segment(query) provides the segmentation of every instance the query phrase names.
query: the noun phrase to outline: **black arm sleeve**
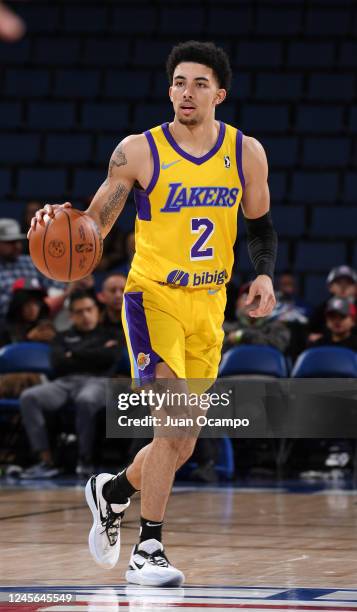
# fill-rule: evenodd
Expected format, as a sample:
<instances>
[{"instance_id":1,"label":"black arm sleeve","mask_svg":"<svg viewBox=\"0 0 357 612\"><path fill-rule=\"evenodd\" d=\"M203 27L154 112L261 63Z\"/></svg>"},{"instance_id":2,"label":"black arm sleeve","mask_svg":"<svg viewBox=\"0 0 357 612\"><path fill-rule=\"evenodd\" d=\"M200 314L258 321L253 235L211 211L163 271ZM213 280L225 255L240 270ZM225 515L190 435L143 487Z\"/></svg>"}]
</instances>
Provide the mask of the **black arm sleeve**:
<instances>
[{"instance_id":1,"label":"black arm sleeve","mask_svg":"<svg viewBox=\"0 0 357 612\"><path fill-rule=\"evenodd\" d=\"M277 252L278 238L273 226L270 211L260 217L255 219L245 218L245 222L247 234L247 246L250 257L257 275L266 274L273 280Z\"/></svg>"}]
</instances>

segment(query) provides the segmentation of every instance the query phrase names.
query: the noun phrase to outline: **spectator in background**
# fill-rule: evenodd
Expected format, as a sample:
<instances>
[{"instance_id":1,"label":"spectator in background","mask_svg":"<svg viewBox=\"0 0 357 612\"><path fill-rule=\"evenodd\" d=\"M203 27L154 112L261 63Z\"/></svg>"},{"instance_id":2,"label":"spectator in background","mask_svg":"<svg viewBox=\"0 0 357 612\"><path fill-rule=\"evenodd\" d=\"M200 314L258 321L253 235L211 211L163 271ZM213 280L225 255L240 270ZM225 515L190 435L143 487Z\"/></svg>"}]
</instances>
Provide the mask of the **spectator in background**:
<instances>
[{"instance_id":1,"label":"spectator in background","mask_svg":"<svg viewBox=\"0 0 357 612\"><path fill-rule=\"evenodd\" d=\"M357 352L357 334L354 329L355 327L355 318L356 310L353 302L347 298L333 297L328 300L325 311L325 323L326 331L315 341L309 343L309 348L328 345L349 348Z\"/></svg>"},{"instance_id":2,"label":"spectator in background","mask_svg":"<svg viewBox=\"0 0 357 612\"><path fill-rule=\"evenodd\" d=\"M42 288L37 278L19 278L14 283L12 289L13 293L5 320L0 327L0 346L16 342L30 341L43 342L49 342L55 337L55 330L49 316L49 308L45 301L46 294L46 290Z\"/></svg>"},{"instance_id":3,"label":"spectator in background","mask_svg":"<svg viewBox=\"0 0 357 612\"><path fill-rule=\"evenodd\" d=\"M0 298L0 319L4 319L8 310L9 303L12 296L12 287L15 281L19 278L37 278L42 286L47 289L56 289L62 292L64 285L45 277L35 268L29 255L24 255L22 241L26 236L21 233L19 223L13 219L4 218L0 220L0 285L1 289Z\"/></svg>"},{"instance_id":4,"label":"spectator in background","mask_svg":"<svg viewBox=\"0 0 357 612\"><path fill-rule=\"evenodd\" d=\"M51 301L51 312L54 317L54 323L57 332L64 331L70 328L71 324L71 316L69 307L71 294L81 290L88 292L96 299L95 282L93 274L91 274L84 278L67 284L63 293Z\"/></svg>"},{"instance_id":5,"label":"spectator in background","mask_svg":"<svg viewBox=\"0 0 357 612\"><path fill-rule=\"evenodd\" d=\"M347 299L357 307L356 298L356 294L357 272L352 268L346 265L342 265L332 269L329 273L327 279L327 285L329 293L336 297ZM311 330L308 339L310 343L320 339L326 330L325 321L325 315L328 299L327 297L314 311L311 317L309 329Z\"/></svg>"},{"instance_id":6,"label":"spectator in background","mask_svg":"<svg viewBox=\"0 0 357 612\"><path fill-rule=\"evenodd\" d=\"M79 450L79 457L77 467L77 474L83 476L93 472L93 447L95 435L95 422L97 413L105 407L106 376L111 374L119 357L117 334L100 325L98 303L90 292L78 291L70 295L70 307L72 326L68 331L57 334L52 345L52 361L57 377L54 381L35 386L23 392L20 397L21 416L33 451L39 455L40 462L22 473L24 478L50 478L56 476L59 471L54 465L43 414L60 410L69 402L74 404L76 412L76 427Z\"/></svg>"},{"instance_id":7,"label":"spectator in background","mask_svg":"<svg viewBox=\"0 0 357 612\"><path fill-rule=\"evenodd\" d=\"M104 308L101 320L104 325L114 325L118 332L122 328L121 313L123 301L123 294L127 278L125 275L118 273L112 273L107 276L103 282L101 290L98 296L99 301L104 305Z\"/></svg>"},{"instance_id":8,"label":"spectator in background","mask_svg":"<svg viewBox=\"0 0 357 612\"><path fill-rule=\"evenodd\" d=\"M224 325L226 333L223 348L223 352L239 344L255 344L268 345L276 348L283 352L287 350L290 340L290 332L284 323L276 320L272 320L271 317L254 318L249 316L249 309L252 307L246 307L246 301L251 283L250 282L243 285L240 289L236 303L236 322Z\"/></svg>"},{"instance_id":9,"label":"spectator in background","mask_svg":"<svg viewBox=\"0 0 357 612\"><path fill-rule=\"evenodd\" d=\"M279 275L277 282L276 297L277 301L276 306L270 318L284 323L290 331L291 335L289 346L286 352L291 356L293 360L303 351L306 345L309 317L311 313L311 308L306 301L298 296L297 283L293 274L289 271L285 271Z\"/></svg>"},{"instance_id":10,"label":"spectator in background","mask_svg":"<svg viewBox=\"0 0 357 612\"><path fill-rule=\"evenodd\" d=\"M32 217L35 216L36 212L43 206L40 202L34 200L28 202L25 207L21 223L21 232L26 235L30 226ZM27 239L23 245L23 254L29 254L29 243Z\"/></svg>"}]
</instances>

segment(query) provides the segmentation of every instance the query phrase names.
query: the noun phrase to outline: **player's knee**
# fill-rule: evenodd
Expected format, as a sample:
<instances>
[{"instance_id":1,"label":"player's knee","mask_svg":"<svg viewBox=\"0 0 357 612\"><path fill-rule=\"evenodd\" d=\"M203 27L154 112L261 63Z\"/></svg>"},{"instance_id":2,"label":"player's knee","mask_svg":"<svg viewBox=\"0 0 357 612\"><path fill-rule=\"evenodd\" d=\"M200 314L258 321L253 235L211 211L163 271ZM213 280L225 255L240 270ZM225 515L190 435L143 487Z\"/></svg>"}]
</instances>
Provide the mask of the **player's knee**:
<instances>
[{"instance_id":1,"label":"player's knee","mask_svg":"<svg viewBox=\"0 0 357 612\"><path fill-rule=\"evenodd\" d=\"M196 442L197 441L190 438L188 439L183 439L182 444L180 447L178 460L181 465L182 465L192 456L195 446Z\"/></svg>"}]
</instances>

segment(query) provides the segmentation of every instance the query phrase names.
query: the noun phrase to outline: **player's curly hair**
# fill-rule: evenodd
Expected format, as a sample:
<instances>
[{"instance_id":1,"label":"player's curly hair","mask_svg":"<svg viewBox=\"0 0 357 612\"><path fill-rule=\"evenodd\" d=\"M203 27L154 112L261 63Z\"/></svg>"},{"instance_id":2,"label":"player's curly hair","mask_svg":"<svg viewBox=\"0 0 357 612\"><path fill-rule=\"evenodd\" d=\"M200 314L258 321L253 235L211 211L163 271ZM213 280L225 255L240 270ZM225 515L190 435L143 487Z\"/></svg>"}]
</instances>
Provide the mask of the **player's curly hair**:
<instances>
[{"instance_id":1,"label":"player's curly hair","mask_svg":"<svg viewBox=\"0 0 357 612\"><path fill-rule=\"evenodd\" d=\"M191 40L179 44L173 47L167 59L166 68L170 85L172 84L174 71L177 65L182 62L194 62L202 64L211 68L217 80L220 87L228 91L231 85L232 73L229 59L227 54L221 47L217 47L213 42L203 42Z\"/></svg>"}]
</instances>

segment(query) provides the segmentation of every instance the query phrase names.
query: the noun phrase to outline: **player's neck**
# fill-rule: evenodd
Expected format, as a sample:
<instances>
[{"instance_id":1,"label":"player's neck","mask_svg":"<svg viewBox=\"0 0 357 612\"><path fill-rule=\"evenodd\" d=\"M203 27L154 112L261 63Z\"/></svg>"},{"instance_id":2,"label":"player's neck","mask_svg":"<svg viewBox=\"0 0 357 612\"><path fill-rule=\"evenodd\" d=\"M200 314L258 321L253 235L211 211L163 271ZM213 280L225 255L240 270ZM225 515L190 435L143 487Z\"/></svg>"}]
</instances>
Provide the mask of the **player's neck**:
<instances>
[{"instance_id":1,"label":"player's neck","mask_svg":"<svg viewBox=\"0 0 357 612\"><path fill-rule=\"evenodd\" d=\"M175 116L174 121L169 124L170 131L175 140L183 150L197 157L201 157L210 151L216 143L218 138L220 126L219 122L213 118L197 125L188 126L180 123Z\"/></svg>"}]
</instances>

